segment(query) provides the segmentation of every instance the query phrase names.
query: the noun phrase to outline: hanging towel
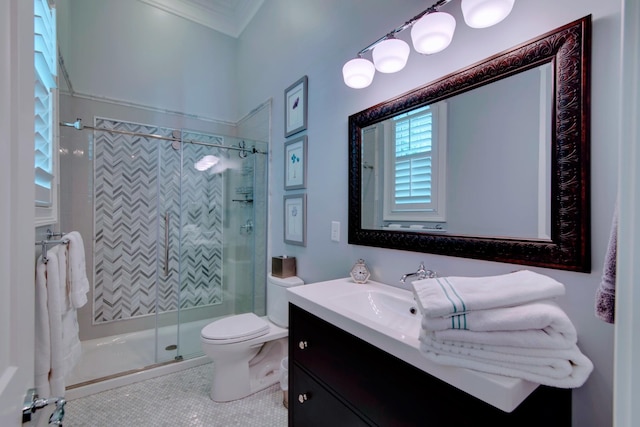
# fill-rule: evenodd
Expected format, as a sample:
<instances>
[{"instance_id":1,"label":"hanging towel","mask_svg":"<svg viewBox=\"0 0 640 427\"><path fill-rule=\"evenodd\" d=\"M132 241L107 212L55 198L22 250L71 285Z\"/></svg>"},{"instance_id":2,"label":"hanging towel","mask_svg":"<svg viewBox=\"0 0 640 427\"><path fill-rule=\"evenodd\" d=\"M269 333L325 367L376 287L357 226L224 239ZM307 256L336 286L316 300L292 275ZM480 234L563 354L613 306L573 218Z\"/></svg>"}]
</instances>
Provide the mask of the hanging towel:
<instances>
[{"instance_id":1,"label":"hanging towel","mask_svg":"<svg viewBox=\"0 0 640 427\"><path fill-rule=\"evenodd\" d=\"M422 316L422 328L433 332L435 337L444 340L459 340L498 345L562 349L569 348L577 342L577 333L575 327L566 314L556 303L550 300L545 300L511 307L502 307L493 309L470 311L464 314L445 317L434 317Z\"/></svg>"},{"instance_id":2,"label":"hanging towel","mask_svg":"<svg viewBox=\"0 0 640 427\"><path fill-rule=\"evenodd\" d=\"M64 368L63 361L64 357L62 326L62 309L64 302L63 285L60 281L58 250L61 246L56 246L48 251L47 255L46 272L47 307L49 322L50 364L48 378L50 390L50 396L64 396L65 387L64 382Z\"/></svg>"},{"instance_id":3,"label":"hanging towel","mask_svg":"<svg viewBox=\"0 0 640 427\"><path fill-rule=\"evenodd\" d=\"M595 296L595 315L600 319L611 324L615 323L615 303L616 281L617 255L617 240L618 218L618 207L616 202L611 228L609 240L606 252L603 269L603 275Z\"/></svg>"},{"instance_id":4,"label":"hanging towel","mask_svg":"<svg viewBox=\"0 0 640 427\"><path fill-rule=\"evenodd\" d=\"M36 387L40 395L62 397L65 393L65 376L70 372L81 357L81 348L78 336L78 328L76 310L67 306L66 301L66 280L67 254L65 245L60 245L52 248L48 251L46 264L39 258L36 270L36 298L35 361L34 370Z\"/></svg>"},{"instance_id":5,"label":"hanging towel","mask_svg":"<svg viewBox=\"0 0 640 427\"><path fill-rule=\"evenodd\" d=\"M58 271L61 289L61 316L62 348L62 357L61 361L62 371L62 376L65 377L71 372L81 357L82 352L79 337L79 326L77 320L77 312L75 308L70 305L67 276L68 266L68 256L69 250L67 245L61 245L57 247L57 252L59 267Z\"/></svg>"},{"instance_id":6,"label":"hanging towel","mask_svg":"<svg viewBox=\"0 0 640 427\"><path fill-rule=\"evenodd\" d=\"M532 348L523 349L506 347L445 342L436 341L426 331L422 331L420 337L420 350L423 355L434 362L452 366L456 366L489 373L519 378L545 385L563 388L574 388L582 386L594 368L593 364L587 357L582 354L576 345L567 350L543 350Z\"/></svg>"},{"instance_id":7,"label":"hanging towel","mask_svg":"<svg viewBox=\"0 0 640 427\"><path fill-rule=\"evenodd\" d=\"M511 306L550 298L564 294L565 290L564 285L547 276L527 270L523 270L503 275L483 277L443 277L416 281L412 283L412 289L417 303L423 315L430 317L436 317L462 314L468 311Z\"/></svg>"},{"instance_id":8,"label":"hanging towel","mask_svg":"<svg viewBox=\"0 0 640 427\"><path fill-rule=\"evenodd\" d=\"M84 244L81 234L75 230L63 236L69 240L68 281L68 287L69 299L72 307L77 308L84 306L87 302L87 294L89 291L89 282L87 277L86 268Z\"/></svg>"},{"instance_id":9,"label":"hanging towel","mask_svg":"<svg viewBox=\"0 0 640 427\"><path fill-rule=\"evenodd\" d=\"M36 268L36 291L35 296L36 300L35 309L35 367L34 372L35 378L35 386L40 396L51 396L49 381L49 373L51 365L51 349L49 320L47 304L47 288L46 273L47 267L40 256Z\"/></svg>"}]
</instances>

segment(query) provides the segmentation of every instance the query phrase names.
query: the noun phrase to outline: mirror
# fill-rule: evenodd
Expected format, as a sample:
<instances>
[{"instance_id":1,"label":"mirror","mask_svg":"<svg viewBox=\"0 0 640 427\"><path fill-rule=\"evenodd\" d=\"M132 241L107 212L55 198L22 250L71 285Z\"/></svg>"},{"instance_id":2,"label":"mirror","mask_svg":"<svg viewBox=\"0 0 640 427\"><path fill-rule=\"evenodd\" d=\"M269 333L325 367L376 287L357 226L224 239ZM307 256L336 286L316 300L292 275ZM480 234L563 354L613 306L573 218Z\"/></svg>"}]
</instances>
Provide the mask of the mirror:
<instances>
[{"instance_id":1,"label":"mirror","mask_svg":"<svg viewBox=\"0 0 640 427\"><path fill-rule=\"evenodd\" d=\"M590 271L589 202L589 66L591 17L587 16L533 40L405 94L349 116L349 243L578 271ZM408 129L425 129L424 136L407 137ZM411 191L405 191L407 167L412 178ZM409 146L422 146L425 151L420 159ZM412 130L411 136L423 134Z\"/></svg>"}]
</instances>

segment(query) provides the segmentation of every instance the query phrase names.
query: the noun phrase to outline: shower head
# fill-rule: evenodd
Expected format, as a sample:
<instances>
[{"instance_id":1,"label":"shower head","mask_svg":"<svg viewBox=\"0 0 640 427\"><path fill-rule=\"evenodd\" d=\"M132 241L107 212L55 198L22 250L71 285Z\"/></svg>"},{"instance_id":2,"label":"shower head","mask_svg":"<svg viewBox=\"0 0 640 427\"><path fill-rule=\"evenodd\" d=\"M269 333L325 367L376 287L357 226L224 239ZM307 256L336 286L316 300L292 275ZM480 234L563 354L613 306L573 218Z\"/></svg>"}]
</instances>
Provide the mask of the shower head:
<instances>
[{"instance_id":1,"label":"shower head","mask_svg":"<svg viewBox=\"0 0 640 427\"><path fill-rule=\"evenodd\" d=\"M75 122L62 122L59 124L69 127L73 127L78 130L82 130L83 128L82 120L79 118L77 118Z\"/></svg>"}]
</instances>

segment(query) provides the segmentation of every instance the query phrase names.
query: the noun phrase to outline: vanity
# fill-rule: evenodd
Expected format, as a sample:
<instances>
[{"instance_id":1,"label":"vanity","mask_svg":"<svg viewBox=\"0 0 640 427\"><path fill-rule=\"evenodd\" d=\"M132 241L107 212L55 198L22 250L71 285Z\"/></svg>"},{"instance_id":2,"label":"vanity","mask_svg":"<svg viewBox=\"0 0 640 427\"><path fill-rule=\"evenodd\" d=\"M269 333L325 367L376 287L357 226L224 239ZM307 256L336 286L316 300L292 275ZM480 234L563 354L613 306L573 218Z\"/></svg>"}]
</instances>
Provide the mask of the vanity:
<instances>
[{"instance_id":1,"label":"vanity","mask_svg":"<svg viewBox=\"0 0 640 427\"><path fill-rule=\"evenodd\" d=\"M414 426L475 425L481 422L499 426L571 426L571 390L543 386L522 380L433 363L420 354L418 337L421 316L417 311L410 291L374 282L355 284L349 279L338 279L289 289L289 426Z\"/></svg>"}]
</instances>

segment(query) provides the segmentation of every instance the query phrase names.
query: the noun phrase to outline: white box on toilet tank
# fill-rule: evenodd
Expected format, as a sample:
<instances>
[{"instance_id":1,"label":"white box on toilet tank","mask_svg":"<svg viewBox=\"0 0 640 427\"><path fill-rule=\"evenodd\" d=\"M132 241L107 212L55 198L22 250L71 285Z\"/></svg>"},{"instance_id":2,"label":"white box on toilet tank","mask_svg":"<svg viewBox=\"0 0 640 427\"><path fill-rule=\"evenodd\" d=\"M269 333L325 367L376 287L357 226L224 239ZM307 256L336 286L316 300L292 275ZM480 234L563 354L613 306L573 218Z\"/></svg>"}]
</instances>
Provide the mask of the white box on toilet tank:
<instances>
[{"instance_id":1,"label":"white box on toilet tank","mask_svg":"<svg viewBox=\"0 0 640 427\"><path fill-rule=\"evenodd\" d=\"M288 307L287 288L297 286L304 285L304 282L299 277L295 276L284 278L273 277L270 273L267 278L267 314L269 319L275 324L281 327L288 328Z\"/></svg>"}]
</instances>

